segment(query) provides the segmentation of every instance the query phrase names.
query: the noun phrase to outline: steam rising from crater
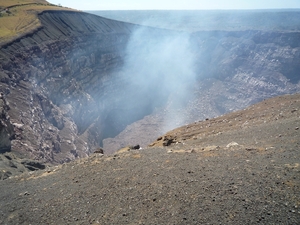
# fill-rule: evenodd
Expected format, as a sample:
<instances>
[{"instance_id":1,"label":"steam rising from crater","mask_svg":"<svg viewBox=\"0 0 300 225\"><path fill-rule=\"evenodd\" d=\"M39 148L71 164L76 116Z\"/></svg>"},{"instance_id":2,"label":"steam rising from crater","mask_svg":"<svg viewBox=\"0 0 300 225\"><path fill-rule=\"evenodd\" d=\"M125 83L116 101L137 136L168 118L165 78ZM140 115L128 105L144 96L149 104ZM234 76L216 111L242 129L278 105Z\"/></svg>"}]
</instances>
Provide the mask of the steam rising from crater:
<instances>
[{"instance_id":1,"label":"steam rising from crater","mask_svg":"<svg viewBox=\"0 0 300 225\"><path fill-rule=\"evenodd\" d=\"M173 116L168 113L164 114L164 121L160 129L164 132L184 123L185 119L183 114L180 113L180 109L184 108L188 101L192 95L192 87L194 86L196 77L194 70L195 62L195 58L191 44L189 34L185 33L165 31L163 30L154 30L146 28L140 28L133 33L126 48L126 53L124 65L118 76L125 77L128 81L128 86L124 87L126 93L133 94L126 100L127 104L142 105L138 110L154 110L160 107L166 107L166 102L168 105L168 110ZM130 117L130 114L124 116ZM174 121L178 122L175 125ZM146 115L146 113L141 114Z\"/></svg>"}]
</instances>

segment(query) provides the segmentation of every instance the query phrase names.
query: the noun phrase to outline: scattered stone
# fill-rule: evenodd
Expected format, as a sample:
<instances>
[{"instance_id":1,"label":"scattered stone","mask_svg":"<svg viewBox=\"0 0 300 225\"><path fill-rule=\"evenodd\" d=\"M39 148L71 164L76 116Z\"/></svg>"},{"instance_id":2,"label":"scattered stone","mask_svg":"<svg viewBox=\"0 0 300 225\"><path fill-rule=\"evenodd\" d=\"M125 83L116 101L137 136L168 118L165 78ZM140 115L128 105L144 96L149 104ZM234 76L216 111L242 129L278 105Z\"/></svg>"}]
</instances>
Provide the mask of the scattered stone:
<instances>
[{"instance_id":1,"label":"scattered stone","mask_svg":"<svg viewBox=\"0 0 300 225\"><path fill-rule=\"evenodd\" d=\"M235 146L237 146L240 145L236 142L230 142L227 146L226 144L226 148L229 148Z\"/></svg>"},{"instance_id":2,"label":"scattered stone","mask_svg":"<svg viewBox=\"0 0 300 225\"><path fill-rule=\"evenodd\" d=\"M130 149L132 149L136 150L140 149L140 145L138 143L137 145L131 146L130 145Z\"/></svg>"},{"instance_id":3,"label":"scattered stone","mask_svg":"<svg viewBox=\"0 0 300 225\"><path fill-rule=\"evenodd\" d=\"M13 123L13 124L16 128L20 129L25 125L23 124Z\"/></svg>"},{"instance_id":4,"label":"scattered stone","mask_svg":"<svg viewBox=\"0 0 300 225\"><path fill-rule=\"evenodd\" d=\"M52 132L55 131L55 128L51 126L50 127L49 125L48 130Z\"/></svg>"},{"instance_id":5,"label":"scattered stone","mask_svg":"<svg viewBox=\"0 0 300 225\"><path fill-rule=\"evenodd\" d=\"M98 148L93 152L99 154L104 154L104 150L102 148Z\"/></svg>"},{"instance_id":6,"label":"scattered stone","mask_svg":"<svg viewBox=\"0 0 300 225\"><path fill-rule=\"evenodd\" d=\"M295 130L299 130L299 127L296 127Z\"/></svg>"},{"instance_id":7,"label":"scattered stone","mask_svg":"<svg viewBox=\"0 0 300 225\"><path fill-rule=\"evenodd\" d=\"M163 139L163 146L168 146L172 144L172 143L176 143L175 138L174 138L171 136L164 136Z\"/></svg>"},{"instance_id":8,"label":"scattered stone","mask_svg":"<svg viewBox=\"0 0 300 225\"><path fill-rule=\"evenodd\" d=\"M125 147L120 149L116 152L119 153L123 153L127 152L131 150L130 147Z\"/></svg>"}]
</instances>

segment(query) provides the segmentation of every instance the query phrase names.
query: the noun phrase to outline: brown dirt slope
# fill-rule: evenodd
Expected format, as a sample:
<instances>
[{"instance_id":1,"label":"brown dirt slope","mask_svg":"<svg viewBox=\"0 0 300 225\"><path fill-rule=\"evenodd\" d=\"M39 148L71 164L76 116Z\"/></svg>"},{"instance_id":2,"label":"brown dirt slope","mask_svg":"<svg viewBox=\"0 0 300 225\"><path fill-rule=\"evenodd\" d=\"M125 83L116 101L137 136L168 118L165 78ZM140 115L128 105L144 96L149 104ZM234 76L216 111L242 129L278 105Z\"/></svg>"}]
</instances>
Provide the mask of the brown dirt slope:
<instances>
[{"instance_id":1,"label":"brown dirt slope","mask_svg":"<svg viewBox=\"0 0 300 225\"><path fill-rule=\"evenodd\" d=\"M7 224L257 224L300 224L300 148L300 93L269 99L243 110L176 129L163 136L150 148L141 150L123 151L110 156L95 154L88 158L79 160L43 171L32 172L8 179L0 182L0 224Z\"/></svg>"},{"instance_id":2,"label":"brown dirt slope","mask_svg":"<svg viewBox=\"0 0 300 225\"><path fill-rule=\"evenodd\" d=\"M251 106L245 109L241 110L215 118L205 120L174 129L163 136L158 138L156 142L152 143L149 147L154 147L167 146L173 144L172 146L180 146L185 143L194 144L198 146L207 146L213 144L220 147L224 147L232 141L248 146L267 147L270 145L278 144L287 142L286 138L294 143L294 142L298 143L298 130L300 126L299 121L300 109L299 94L293 95L286 95L265 100L257 104Z\"/></svg>"}]
</instances>

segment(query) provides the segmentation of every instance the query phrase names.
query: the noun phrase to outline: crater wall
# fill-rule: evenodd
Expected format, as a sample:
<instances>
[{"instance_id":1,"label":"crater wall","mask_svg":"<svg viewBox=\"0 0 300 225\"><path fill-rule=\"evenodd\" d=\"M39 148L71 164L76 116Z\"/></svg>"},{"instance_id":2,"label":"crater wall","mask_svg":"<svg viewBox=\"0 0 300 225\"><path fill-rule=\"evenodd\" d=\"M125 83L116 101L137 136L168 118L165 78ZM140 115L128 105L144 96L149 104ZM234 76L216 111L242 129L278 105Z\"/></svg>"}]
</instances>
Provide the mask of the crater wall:
<instances>
[{"instance_id":1,"label":"crater wall","mask_svg":"<svg viewBox=\"0 0 300 225\"><path fill-rule=\"evenodd\" d=\"M299 92L300 32L242 31L227 32L223 31L207 31L186 34L184 33L146 27L115 21L84 13L72 12L44 12L39 15L42 25L39 29L1 47L0 54L0 89L1 93L0 105L2 112L0 122L1 152L11 151L20 153L27 157L54 163L59 163L72 160L77 157L85 157L101 146L107 154L127 145L141 144L143 147L168 130L194 121L217 116L233 110L240 109L266 98L277 95ZM178 51L167 58L159 58L165 53L149 44L159 45L161 40L171 40L183 35L187 35L193 58L193 85L187 86L190 94L180 100L184 104L176 104L182 96L178 94L183 86L174 86L174 78L184 84L187 72L182 70L179 77L166 76L165 71L172 68L184 63ZM153 51L158 51L159 60L148 64L150 58L145 56L145 52L156 57ZM131 39L142 28L144 33L137 39ZM132 60L135 70L128 69L128 59ZM183 44L172 45L171 53ZM151 82L149 78L160 71ZM134 51L128 51L129 44Z\"/></svg>"}]
</instances>

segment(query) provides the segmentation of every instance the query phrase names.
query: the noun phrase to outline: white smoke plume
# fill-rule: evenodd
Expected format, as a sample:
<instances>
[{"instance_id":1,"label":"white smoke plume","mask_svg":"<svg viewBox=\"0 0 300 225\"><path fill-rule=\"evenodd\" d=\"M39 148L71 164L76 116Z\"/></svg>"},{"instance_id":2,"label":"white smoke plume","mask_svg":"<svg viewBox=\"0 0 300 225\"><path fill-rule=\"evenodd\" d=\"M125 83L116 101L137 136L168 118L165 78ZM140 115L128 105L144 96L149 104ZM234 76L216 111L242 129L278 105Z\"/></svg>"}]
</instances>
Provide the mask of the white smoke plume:
<instances>
[{"instance_id":1,"label":"white smoke plume","mask_svg":"<svg viewBox=\"0 0 300 225\"><path fill-rule=\"evenodd\" d=\"M164 31L165 30L154 30L146 28L139 28L132 35L127 46L124 66L119 75L128 79L128 86L125 90L140 96L132 97L132 101L128 100L128 104L137 104L133 101L150 101L150 108L157 107L161 103L168 104L168 111L173 113L172 120L167 120L171 116L166 114L164 123L160 129L166 130L174 128L171 122L175 120L180 123L184 123L185 119L183 115L179 113L180 109L184 108L188 101L192 96L192 89L196 80L196 75L194 71L195 63L195 57L188 33ZM178 112L174 119L174 110Z\"/></svg>"}]
</instances>

